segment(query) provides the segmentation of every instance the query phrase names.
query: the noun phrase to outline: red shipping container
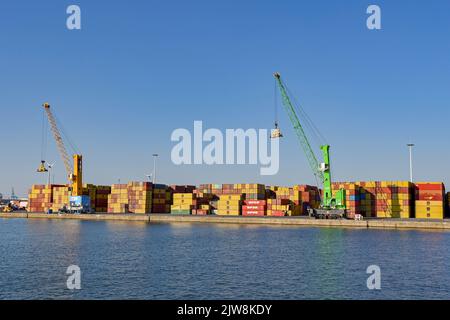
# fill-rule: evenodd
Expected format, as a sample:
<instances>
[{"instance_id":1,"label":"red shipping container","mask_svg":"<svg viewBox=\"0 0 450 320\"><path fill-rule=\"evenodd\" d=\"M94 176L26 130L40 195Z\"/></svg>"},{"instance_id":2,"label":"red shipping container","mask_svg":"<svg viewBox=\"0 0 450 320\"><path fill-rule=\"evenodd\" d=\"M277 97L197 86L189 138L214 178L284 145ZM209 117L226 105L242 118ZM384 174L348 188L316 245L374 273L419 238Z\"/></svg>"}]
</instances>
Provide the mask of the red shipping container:
<instances>
[{"instance_id":1,"label":"red shipping container","mask_svg":"<svg viewBox=\"0 0 450 320\"><path fill-rule=\"evenodd\" d=\"M284 211L278 210L272 210L272 212L271 216L284 216L286 215Z\"/></svg>"},{"instance_id":2,"label":"red shipping container","mask_svg":"<svg viewBox=\"0 0 450 320\"><path fill-rule=\"evenodd\" d=\"M192 215L208 215L209 213L209 211L207 210L199 209L196 209L192 210Z\"/></svg>"},{"instance_id":3,"label":"red shipping container","mask_svg":"<svg viewBox=\"0 0 450 320\"><path fill-rule=\"evenodd\" d=\"M265 211L255 210L250 210L248 211L243 211L242 214L244 216L265 216Z\"/></svg>"},{"instance_id":4,"label":"red shipping container","mask_svg":"<svg viewBox=\"0 0 450 320\"><path fill-rule=\"evenodd\" d=\"M444 191L445 189L443 183L436 183L438 184L432 183L434 184L428 183L416 183L416 190L418 189L419 191L424 190L440 190Z\"/></svg>"},{"instance_id":5,"label":"red shipping container","mask_svg":"<svg viewBox=\"0 0 450 320\"><path fill-rule=\"evenodd\" d=\"M283 199L277 198L279 199L272 199L271 204L276 205L286 205L290 204L290 200L288 199Z\"/></svg>"},{"instance_id":6,"label":"red shipping container","mask_svg":"<svg viewBox=\"0 0 450 320\"><path fill-rule=\"evenodd\" d=\"M264 211L266 207L264 206L257 206L249 205L245 205L241 207L243 208L241 209L245 210L249 210L253 211L255 210L260 211Z\"/></svg>"},{"instance_id":7,"label":"red shipping container","mask_svg":"<svg viewBox=\"0 0 450 320\"><path fill-rule=\"evenodd\" d=\"M443 190L435 190L437 191L431 190L420 190L420 189L416 191L416 200L428 200L439 201L443 201L445 196Z\"/></svg>"},{"instance_id":8,"label":"red shipping container","mask_svg":"<svg viewBox=\"0 0 450 320\"><path fill-rule=\"evenodd\" d=\"M405 187L399 187L398 189L398 193L404 194L408 194L409 192L409 188Z\"/></svg>"},{"instance_id":9,"label":"red shipping container","mask_svg":"<svg viewBox=\"0 0 450 320\"><path fill-rule=\"evenodd\" d=\"M167 208L165 204L153 204L152 207L152 213L168 213L169 211L168 212Z\"/></svg>"},{"instance_id":10,"label":"red shipping container","mask_svg":"<svg viewBox=\"0 0 450 320\"><path fill-rule=\"evenodd\" d=\"M250 205L265 206L266 204L266 200L245 200L244 203L246 205Z\"/></svg>"}]
</instances>

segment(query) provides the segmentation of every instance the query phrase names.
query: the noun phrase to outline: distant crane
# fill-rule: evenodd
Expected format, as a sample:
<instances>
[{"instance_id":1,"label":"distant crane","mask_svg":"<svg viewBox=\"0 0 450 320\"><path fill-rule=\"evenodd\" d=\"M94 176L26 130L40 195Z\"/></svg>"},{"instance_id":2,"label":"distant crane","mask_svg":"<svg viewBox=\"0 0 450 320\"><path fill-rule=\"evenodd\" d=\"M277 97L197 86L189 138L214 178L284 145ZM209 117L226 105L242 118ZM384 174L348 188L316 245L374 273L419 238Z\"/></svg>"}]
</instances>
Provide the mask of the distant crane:
<instances>
[{"instance_id":1,"label":"distant crane","mask_svg":"<svg viewBox=\"0 0 450 320\"><path fill-rule=\"evenodd\" d=\"M330 160L329 152L330 146L326 144L320 147L323 155L323 162L319 163L306 135L289 96L285 85L282 81L279 73L273 73L282 97L282 103L288 115L301 146L306 156L311 169L317 180L319 180L323 187L323 194L319 209L309 208L309 215L318 218L340 218L344 217L346 212L345 199L345 189L337 190L333 196L332 190ZM277 119L275 121L275 129L272 131L271 138L279 138L283 136L279 130Z\"/></svg>"},{"instance_id":2,"label":"distant crane","mask_svg":"<svg viewBox=\"0 0 450 320\"><path fill-rule=\"evenodd\" d=\"M18 198L15 193L14 187L11 188L11 193L10 200L17 200Z\"/></svg>"}]
</instances>

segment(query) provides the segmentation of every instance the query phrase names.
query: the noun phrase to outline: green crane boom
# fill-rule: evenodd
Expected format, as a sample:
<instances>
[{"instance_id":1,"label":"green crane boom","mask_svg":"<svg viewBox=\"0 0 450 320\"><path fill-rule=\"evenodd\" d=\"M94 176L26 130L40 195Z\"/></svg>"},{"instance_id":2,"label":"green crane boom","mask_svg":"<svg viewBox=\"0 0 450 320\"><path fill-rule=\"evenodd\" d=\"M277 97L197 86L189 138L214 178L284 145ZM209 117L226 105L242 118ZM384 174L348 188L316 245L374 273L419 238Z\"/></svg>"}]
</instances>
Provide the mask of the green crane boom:
<instances>
[{"instance_id":1,"label":"green crane boom","mask_svg":"<svg viewBox=\"0 0 450 320\"><path fill-rule=\"evenodd\" d=\"M329 153L330 146L326 145L320 146L323 154L323 163L319 163L315 154L310 144L290 99L285 86L282 81L279 73L273 73L281 93L283 106L288 115L305 154L312 171L323 186L323 195L321 205L321 209L328 210L336 209L341 210L345 210L345 190L338 190L333 198L333 195L331 181L330 158Z\"/></svg>"}]
</instances>

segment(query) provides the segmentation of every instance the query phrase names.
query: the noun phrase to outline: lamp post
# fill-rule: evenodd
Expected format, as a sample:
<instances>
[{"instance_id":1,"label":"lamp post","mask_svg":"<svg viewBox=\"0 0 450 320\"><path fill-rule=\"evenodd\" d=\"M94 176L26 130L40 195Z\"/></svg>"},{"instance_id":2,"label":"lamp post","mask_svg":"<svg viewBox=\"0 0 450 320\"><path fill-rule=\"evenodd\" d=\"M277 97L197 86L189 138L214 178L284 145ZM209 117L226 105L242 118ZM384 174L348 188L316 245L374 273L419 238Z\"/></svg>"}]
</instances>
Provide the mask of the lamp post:
<instances>
[{"instance_id":1,"label":"lamp post","mask_svg":"<svg viewBox=\"0 0 450 320\"><path fill-rule=\"evenodd\" d=\"M415 145L411 143L407 144L407 145L409 149L409 154L410 170L410 182L413 182L413 176L412 159L412 147L416 146Z\"/></svg>"},{"instance_id":2,"label":"lamp post","mask_svg":"<svg viewBox=\"0 0 450 320\"><path fill-rule=\"evenodd\" d=\"M54 162L53 164L47 163L48 169L48 180L47 182L49 186L51 183L51 175L52 169L55 164Z\"/></svg>"},{"instance_id":3,"label":"lamp post","mask_svg":"<svg viewBox=\"0 0 450 320\"><path fill-rule=\"evenodd\" d=\"M153 184L155 184L156 178L156 159L158 156L158 154L153 154L153 172L152 176Z\"/></svg>"}]
</instances>

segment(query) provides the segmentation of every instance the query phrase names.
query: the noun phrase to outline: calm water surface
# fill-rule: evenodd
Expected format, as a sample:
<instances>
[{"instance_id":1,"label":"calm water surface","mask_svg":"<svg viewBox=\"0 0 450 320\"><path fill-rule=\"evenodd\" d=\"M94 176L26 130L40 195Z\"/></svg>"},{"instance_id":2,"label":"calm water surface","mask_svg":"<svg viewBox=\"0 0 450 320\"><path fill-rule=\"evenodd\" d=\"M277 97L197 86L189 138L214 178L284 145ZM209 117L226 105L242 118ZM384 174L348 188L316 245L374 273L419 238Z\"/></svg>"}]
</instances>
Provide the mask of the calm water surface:
<instances>
[{"instance_id":1,"label":"calm water surface","mask_svg":"<svg viewBox=\"0 0 450 320\"><path fill-rule=\"evenodd\" d=\"M64 221L17 219L0 219L0 299L342 299L450 299L450 232L400 231L254 226L211 224L150 224L125 222ZM73 264L81 266L81 290L71 291L66 288L66 268ZM368 290L366 268L374 264L381 266L382 290Z\"/></svg>"}]
</instances>

